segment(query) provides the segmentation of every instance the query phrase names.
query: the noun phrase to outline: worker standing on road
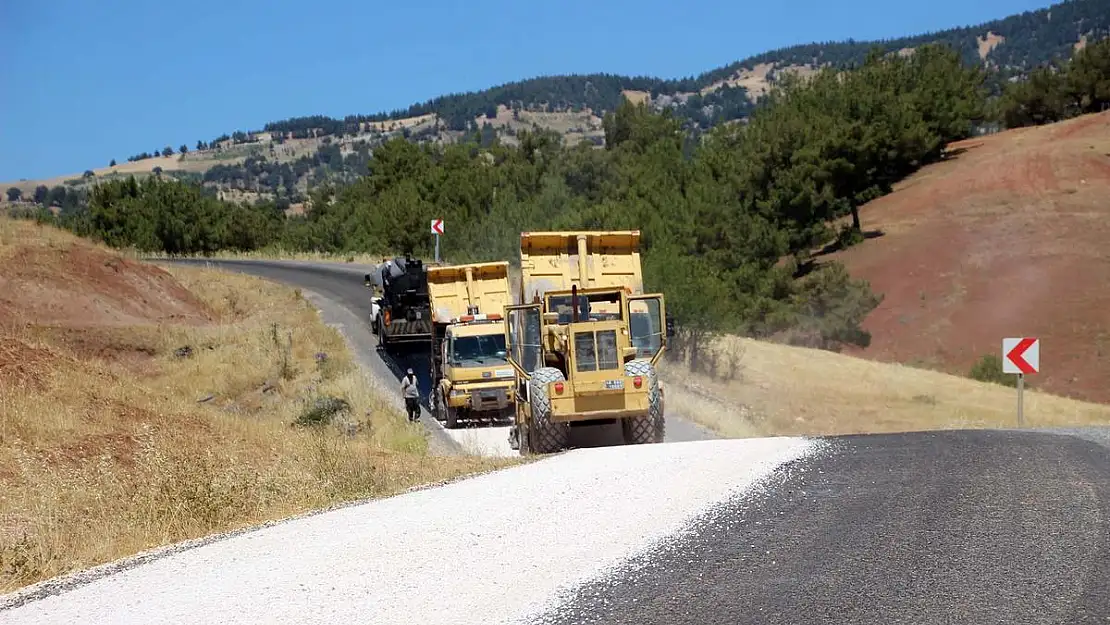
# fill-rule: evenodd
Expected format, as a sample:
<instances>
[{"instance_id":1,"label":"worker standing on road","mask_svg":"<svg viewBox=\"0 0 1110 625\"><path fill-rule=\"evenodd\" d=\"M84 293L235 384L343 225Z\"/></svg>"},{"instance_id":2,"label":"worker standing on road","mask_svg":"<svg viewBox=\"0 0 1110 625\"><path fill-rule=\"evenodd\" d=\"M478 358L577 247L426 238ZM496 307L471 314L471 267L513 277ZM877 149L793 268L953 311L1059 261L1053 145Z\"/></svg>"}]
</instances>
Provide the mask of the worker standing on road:
<instances>
[{"instance_id":1,"label":"worker standing on road","mask_svg":"<svg viewBox=\"0 0 1110 625\"><path fill-rule=\"evenodd\" d=\"M408 368L405 376L402 378L401 387L402 394L404 398L409 421L414 422L419 420L419 390L416 378L412 369Z\"/></svg>"}]
</instances>

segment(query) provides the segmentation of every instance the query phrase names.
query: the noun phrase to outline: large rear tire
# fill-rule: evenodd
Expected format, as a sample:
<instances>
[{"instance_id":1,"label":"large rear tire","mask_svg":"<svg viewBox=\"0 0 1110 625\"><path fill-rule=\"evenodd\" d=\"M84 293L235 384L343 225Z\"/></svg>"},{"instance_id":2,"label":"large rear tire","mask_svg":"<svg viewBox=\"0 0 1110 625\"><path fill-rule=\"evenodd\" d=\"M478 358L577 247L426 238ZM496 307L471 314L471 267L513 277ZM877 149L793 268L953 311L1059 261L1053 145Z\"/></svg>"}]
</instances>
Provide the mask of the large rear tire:
<instances>
[{"instance_id":1,"label":"large rear tire","mask_svg":"<svg viewBox=\"0 0 1110 625\"><path fill-rule=\"evenodd\" d=\"M625 418L621 420L623 437L626 444L638 444L661 443L665 441L665 419L663 409L663 399L656 371L653 365L647 360L633 360L625 365L625 375L629 377L640 376L644 378L648 386L648 413L642 416Z\"/></svg>"},{"instance_id":2,"label":"large rear tire","mask_svg":"<svg viewBox=\"0 0 1110 625\"><path fill-rule=\"evenodd\" d=\"M531 422L525 430L529 439L528 446L532 452L541 454L552 453L566 449L569 439L569 424L552 421L552 410L551 401L547 394L547 384L566 380L561 370L550 367L543 367L534 371L529 381L529 400L531 412Z\"/></svg>"}]
</instances>

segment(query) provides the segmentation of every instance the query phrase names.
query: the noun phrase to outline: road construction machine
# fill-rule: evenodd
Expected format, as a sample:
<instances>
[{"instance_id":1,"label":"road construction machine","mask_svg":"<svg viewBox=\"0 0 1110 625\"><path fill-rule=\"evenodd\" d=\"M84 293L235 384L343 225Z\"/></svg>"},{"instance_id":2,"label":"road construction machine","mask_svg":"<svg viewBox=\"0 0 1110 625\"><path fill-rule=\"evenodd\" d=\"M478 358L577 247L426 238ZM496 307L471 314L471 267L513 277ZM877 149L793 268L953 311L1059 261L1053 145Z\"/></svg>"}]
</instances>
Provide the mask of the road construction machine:
<instances>
[{"instance_id":1,"label":"road construction machine","mask_svg":"<svg viewBox=\"0 0 1110 625\"><path fill-rule=\"evenodd\" d=\"M373 290L371 320L372 331L378 336L379 347L388 352L400 347L426 347L432 336L432 326L426 269L421 260L406 256L385 260L364 276L364 285Z\"/></svg>"},{"instance_id":2,"label":"road construction machine","mask_svg":"<svg viewBox=\"0 0 1110 625\"><path fill-rule=\"evenodd\" d=\"M460 419L480 419L505 420L513 416L514 372L507 360L502 315L505 307L512 304L507 261L471 264L427 267L427 275L434 331L431 344L432 413L450 429L456 428Z\"/></svg>"},{"instance_id":3,"label":"road construction machine","mask_svg":"<svg viewBox=\"0 0 1110 625\"><path fill-rule=\"evenodd\" d=\"M521 276L518 305L506 306L504 325L509 362L514 370L517 396L515 416L508 442L523 455L557 452L567 447L571 427L619 423L625 444L661 443L665 437L664 390L655 368L673 331L665 312L664 296L659 293L644 293L639 249L640 231L524 232L520 239Z\"/></svg>"}]
</instances>

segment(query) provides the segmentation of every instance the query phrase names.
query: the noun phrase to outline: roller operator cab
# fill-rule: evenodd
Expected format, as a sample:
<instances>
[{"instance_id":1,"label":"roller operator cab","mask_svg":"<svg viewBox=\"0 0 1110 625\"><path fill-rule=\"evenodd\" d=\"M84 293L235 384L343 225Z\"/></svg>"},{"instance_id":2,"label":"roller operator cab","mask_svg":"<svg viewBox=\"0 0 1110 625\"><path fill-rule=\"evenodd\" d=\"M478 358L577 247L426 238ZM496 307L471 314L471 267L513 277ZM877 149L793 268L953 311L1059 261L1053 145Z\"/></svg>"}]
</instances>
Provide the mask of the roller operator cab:
<instances>
[{"instance_id":1,"label":"roller operator cab","mask_svg":"<svg viewBox=\"0 0 1110 625\"><path fill-rule=\"evenodd\" d=\"M507 261L433 267L428 267L428 282L435 329L431 349L431 360L433 388L430 400L435 415L448 428L455 428L461 420L484 419L496 421L510 419L514 412L514 372L507 359L502 312L511 302Z\"/></svg>"},{"instance_id":2,"label":"roller operator cab","mask_svg":"<svg viewBox=\"0 0 1110 625\"><path fill-rule=\"evenodd\" d=\"M374 270L364 276L365 286L373 290L371 305L371 330L377 335L380 348L389 352L401 347L414 347L425 348L432 335L432 323L426 269L421 260L408 256L389 259L376 266Z\"/></svg>"},{"instance_id":3,"label":"roller operator cab","mask_svg":"<svg viewBox=\"0 0 1110 625\"><path fill-rule=\"evenodd\" d=\"M509 442L522 454L555 452L567 447L571 427L619 422L626 445L662 442L665 435L664 393L655 369L674 330L666 317L664 297L658 293L643 294L638 231L608 232L545 232L521 234L521 264L520 305L506 307L504 327L509 362L514 370L518 400Z\"/></svg>"}]
</instances>

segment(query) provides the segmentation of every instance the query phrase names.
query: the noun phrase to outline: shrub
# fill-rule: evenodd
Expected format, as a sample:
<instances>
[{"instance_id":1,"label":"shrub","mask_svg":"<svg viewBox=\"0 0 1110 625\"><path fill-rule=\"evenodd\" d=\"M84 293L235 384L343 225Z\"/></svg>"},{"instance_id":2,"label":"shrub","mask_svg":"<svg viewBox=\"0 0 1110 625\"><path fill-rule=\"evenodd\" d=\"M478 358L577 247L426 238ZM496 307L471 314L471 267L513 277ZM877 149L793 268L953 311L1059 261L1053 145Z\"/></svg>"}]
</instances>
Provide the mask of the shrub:
<instances>
[{"instance_id":1,"label":"shrub","mask_svg":"<svg viewBox=\"0 0 1110 625\"><path fill-rule=\"evenodd\" d=\"M1017 383L1017 378L1015 375L1003 373L1002 362L1001 358L996 354L986 354L981 357L971 368L968 374L969 378L979 381L999 384L1005 386L1016 387Z\"/></svg>"}]
</instances>

